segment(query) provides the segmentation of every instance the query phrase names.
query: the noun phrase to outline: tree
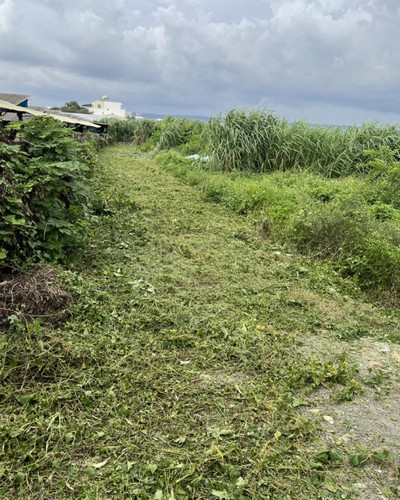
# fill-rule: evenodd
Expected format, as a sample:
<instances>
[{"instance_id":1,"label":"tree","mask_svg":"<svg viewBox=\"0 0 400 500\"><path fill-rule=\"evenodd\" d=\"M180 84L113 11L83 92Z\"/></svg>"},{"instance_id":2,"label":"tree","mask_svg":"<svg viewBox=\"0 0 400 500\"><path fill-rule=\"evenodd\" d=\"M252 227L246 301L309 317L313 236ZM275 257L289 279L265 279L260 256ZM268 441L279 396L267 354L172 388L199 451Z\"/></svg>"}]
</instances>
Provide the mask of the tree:
<instances>
[{"instance_id":1,"label":"tree","mask_svg":"<svg viewBox=\"0 0 400 500\"><path fill-rule=\"evenodd\" d=\"M88 109L82 106L76 101L69 101L71 102L66 102L64 105L59 108L51 108L53 109L57 109L64 112L76 113L80 113L89 114L89 113Z\"/></svg>"}]
</instances>

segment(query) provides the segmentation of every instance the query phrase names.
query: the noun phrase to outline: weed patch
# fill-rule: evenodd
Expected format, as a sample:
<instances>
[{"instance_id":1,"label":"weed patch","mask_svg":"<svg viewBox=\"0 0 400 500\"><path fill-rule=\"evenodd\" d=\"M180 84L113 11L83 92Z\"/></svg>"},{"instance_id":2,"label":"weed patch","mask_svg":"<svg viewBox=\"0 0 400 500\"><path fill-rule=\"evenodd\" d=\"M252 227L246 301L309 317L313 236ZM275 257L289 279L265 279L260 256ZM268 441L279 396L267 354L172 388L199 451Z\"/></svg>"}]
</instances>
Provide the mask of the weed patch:
<instances>
[{"instance_id":1,"label":"weed patch","mask_svg":"<svg viewBox=\"0 0 400 500\"><path fill-rule=\"evenodd\" d=\"M47 116L8 126L8 135L4 142L0 142L0 264L18 268L29 259L36 261L62 261L81 243L83 230L86 226L89 207L88 177L94 158L89 144L81 144L75 140L72 133L60 123ZM11 139L18 132L18 141L14 143Z\"/></svg>"}]
</instances>

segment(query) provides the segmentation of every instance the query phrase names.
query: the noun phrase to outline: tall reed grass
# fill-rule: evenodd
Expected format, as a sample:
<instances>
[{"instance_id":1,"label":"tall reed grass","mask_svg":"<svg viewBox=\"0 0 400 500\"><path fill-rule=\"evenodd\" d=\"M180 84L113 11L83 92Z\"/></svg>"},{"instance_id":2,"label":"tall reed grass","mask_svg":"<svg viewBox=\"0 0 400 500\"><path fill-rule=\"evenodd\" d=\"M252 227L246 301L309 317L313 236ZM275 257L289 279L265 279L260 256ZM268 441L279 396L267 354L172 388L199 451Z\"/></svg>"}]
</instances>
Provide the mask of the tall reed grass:
<instances>
[{"instance_id":1,"label":"tall reed grass","mask_svg":"<svg viewBox=\"0 0 400 500\"><path fill-rule=\"evenodd\" d=\"M168 117L162 121L160 138L158 144L158 150L166 150L182 146L186 146L183 151L188 154L197 153L200 148L201 150L200 140L205 124L199 121L186 119L179 119Z\"/></svg>"},{"instance_id":2,"label":"tall reed grass","mask_svg":"<svg viewBox=\"0 0 400 500\"><path fill-rule=\"evenodd\" d=\"M364 151L387 147L392 150L400 150L400 129L393 125L380 126L373 123L363 125L359 127L354 126L344 129L337 127L312 126L300 121L292 123L277 118L272 114L262 110L254 111L231 110L225 117L219 116L210 120L205 131L206 149L212 159L211 163L213 167L223 171L245 171L262 172L297 169L308 170L329 177L338 177L354 174L363 160Z\"/></svg>"},{"instance_id":3,"label":"tall reed grass","mask_svg":"<svg viewBox=\"0 0 400 500\"><path fill-rule=\"evenodd\" d=\"M126 120L116 119L108 119L103 121L108 124L108 144L125 143L131 143L137 145L141 145L147 142L151 139L160 135L161 131L161 126L160 122L145 119L143 120L130 119Z\"/></svg>"}]
</instances>

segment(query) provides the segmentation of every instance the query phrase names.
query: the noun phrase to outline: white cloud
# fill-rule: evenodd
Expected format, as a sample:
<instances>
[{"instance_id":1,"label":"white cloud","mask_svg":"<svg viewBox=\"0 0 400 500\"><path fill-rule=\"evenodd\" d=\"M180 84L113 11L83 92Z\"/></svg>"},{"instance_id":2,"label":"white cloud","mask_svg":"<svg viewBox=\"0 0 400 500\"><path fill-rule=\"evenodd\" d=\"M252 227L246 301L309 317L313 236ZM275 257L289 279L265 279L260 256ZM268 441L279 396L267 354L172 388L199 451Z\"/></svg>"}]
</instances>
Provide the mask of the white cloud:
<instances>
[{"instance_id":1,"label":"white cloud","mask_svg":"<svg viewBox=\"0 0 400 500\"><path fill-rule=\"evenodd\" d=\"M12 24L12 20L14 12L14 5L13 0L3 0L0 4L0 34L8 32L10 29Z\"/></svg>"}]
</instances>

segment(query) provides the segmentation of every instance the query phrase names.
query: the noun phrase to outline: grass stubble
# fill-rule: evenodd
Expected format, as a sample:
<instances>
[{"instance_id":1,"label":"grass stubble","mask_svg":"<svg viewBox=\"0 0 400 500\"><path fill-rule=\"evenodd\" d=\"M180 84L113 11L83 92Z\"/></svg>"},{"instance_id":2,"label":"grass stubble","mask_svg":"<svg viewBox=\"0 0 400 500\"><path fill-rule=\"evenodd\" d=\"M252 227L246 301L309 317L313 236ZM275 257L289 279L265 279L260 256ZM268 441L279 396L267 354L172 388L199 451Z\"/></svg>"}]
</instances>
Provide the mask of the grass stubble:
<instances>
[{"instance_id":1,"label":"grass stubble","mask_svg":"<svg viewBox=\"0 0 400 500\"><path fill-rule=\"evenodd\" d=\"M151 156L126 146L104 149L98 179L106 210L92 225L87 248L75 267L62 273L65 288L75 297L66 322L51 327L35 322L28 328L15 322L14 329L1 336L2 352L0 497L5 498L169 498L222 498L363 498L395 497L398 485L397 457L378 448L348 440L325 440L322 415L308 411L317 408L319 391L328 390L331 403L360 398L369 379L377 382L370 397L379 398L379 369L361 376L352 357L346 354L352 341L370 336L388 344L398 331L398 315L350 297L338 275L271 244L248 219L202 199L202 194L159 169ZM299 347L305 338L323 333L330 340L320 356ZM382 375L388 394L399 380L395 370L389 380Z\"/></svg>"}]
</instances>

